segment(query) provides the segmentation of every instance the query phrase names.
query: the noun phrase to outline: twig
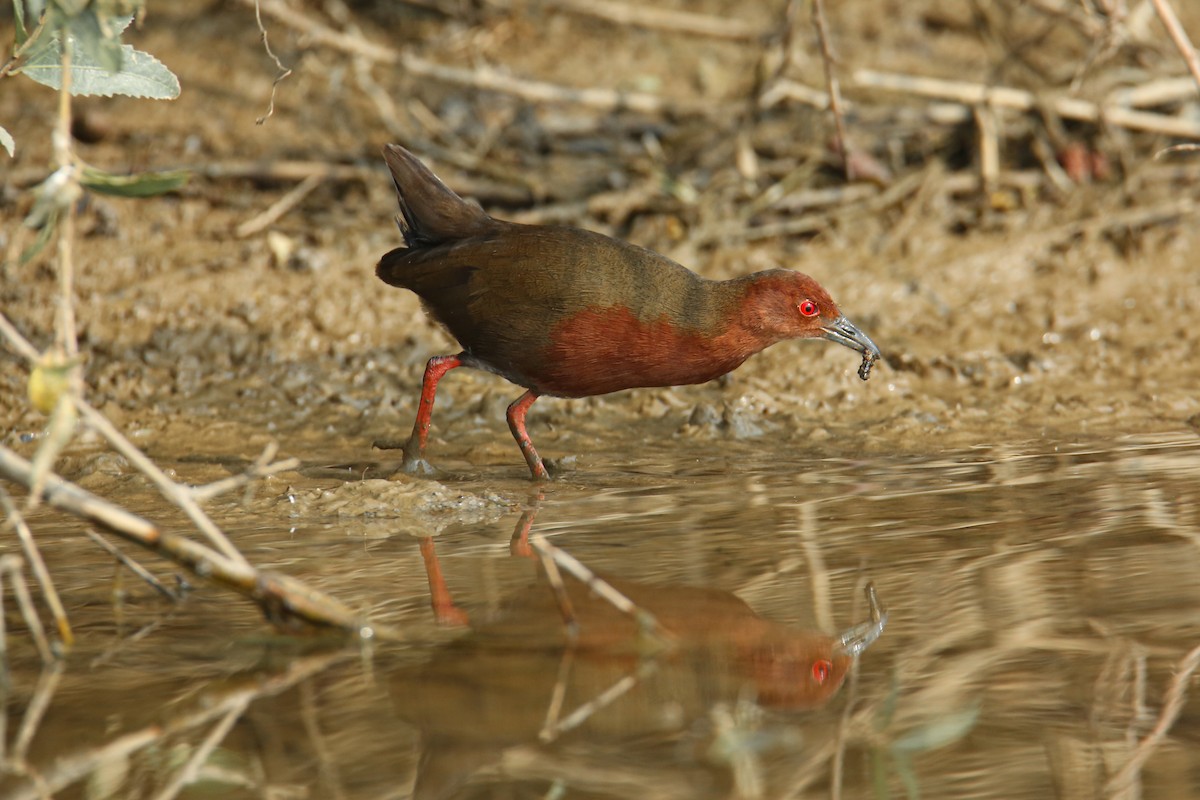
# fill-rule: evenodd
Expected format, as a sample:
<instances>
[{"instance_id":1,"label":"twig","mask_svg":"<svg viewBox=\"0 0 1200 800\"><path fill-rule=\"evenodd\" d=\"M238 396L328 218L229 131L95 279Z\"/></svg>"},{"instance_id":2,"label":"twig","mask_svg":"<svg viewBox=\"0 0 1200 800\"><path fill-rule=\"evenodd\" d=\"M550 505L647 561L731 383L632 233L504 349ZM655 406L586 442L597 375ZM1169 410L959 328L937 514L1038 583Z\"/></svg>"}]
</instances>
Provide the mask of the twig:
<instances>
[{"instance_id":1,"label":"twig","mask_svg":"<svg viewBox=\"0 0 1200 800\"><path fill-rule=\"evenodd\" d=\"M542 732L556 729L565 700L568 680L574 664L576 649L572 647L564 648L561 656L554 686L541 729Z\"/></svg>"},{"instance_id":2,"label":"twig","mask_svg":"<svg viewBox=\"0 0 1200 800\"><path fill-rule=\"evenodd\" d=\"M994 109L985 105L977 105L972 108L978 134L979 170L982 194L986 197L994 190L1000 171L1000 151L997 119Z\"/></svg>"},{"instance_id":3,"label":"twig","mask_svg":"<svg viewBox=\"0 0 1200 800\"><path fill-rule=\"evenodd\" d=\"M72 118L70 89L71 77L72 37L60 35L61 49L61 78L57 123L52 138L58 170L66 179L66 184L56 189L60 196L66 199L65 207L60 210L61 217L58 230L58 275L59 283L58 312L56 318L56 338L61 351L70 359L78 353L74 307L74 285L73 252L76 197L79 187L73 156L71 130Z\"/></svg>"},{"instance_id":4,"label":"twig","mask_svg":"<svg viewBox=\"0 0 1200 800\"><path fill-rule=\"evenodd\" d=\"M983 104L1023 111L1036 111L1042 102L1033 93L1006 87L990 87L984 84L945 80L860 69L853 76L854 84L859 87L896 91L927 97L954 101L970 106ZM1185 138L1200 138L1200 121L1173 117L1110 105L1100 106L1078 98L1059 97L1049 100L1049 108L1064 118L1093 122L1101 122L1120 127ZM962 113L964 119L971 113L965 108Z\"/></svg>"},{"instance_id":5,"label":"twig","mask_svg":"<svg viewBox=\"0 0 1200 800\"><path fill-rule=\"evenodd\" d=\"M1179 663L1174 677L1164 697L1164 703L1157 723L1151 732L1142 740L1118 773L1108 781L1105 787L1106 795L1111 796L1122 792L1133 780L1175 723L1185 703L1187 690L1193 674L1200 666L1200 645L1190 651Z\"/></svg>"},{"instance_id":6,"label":"twig","mask_svg":"<svg viewBox=\"0 0 1200 800\"><path fill-rule=\"evenodd\" d=\"M674 641L674 637L662 627L652 613L640 607L610 584L599 577L581 562L566 552L549 543L543 534L534 533L529 536L529 542L535 552L549 556L557 566L570 573L592 591L618 610L634 619L639 625L642 632L668 644Z\"/></svg>"},{"instance_id":7,"label":"twig","mask_svg":"<svg viewBox=\"0 0 1200 800\"><path fill-rule=\"evenodd\" d=\"M2 312L0 312L0 331L18 353L25 358L32 364L36 364L41 356L37 350L12 324Z\"/></svg>"},{"instance_id":8,"label":"twig","mask_svg":"<svg viewBox=\"0 0 1200 800\"><path fill-rule=\"evenodd\" d=\"M534 548L546 573L547 579L555 596L566 630L568 639L573 642L579 638L579 624L571 601L564 584L561 573L553 556L546 548L535 545Z\"/></svg>"},{"instance_id":9,"label":"twig","mask_svg":"<svg viewBox=\"0 0 1200 800\"><path fill-rule=\"evenodd\" d=\"M264 450L262 454L243 473L235 475L204 485L192 487L188 490L197 502L202 503L222 494L242 487L254 481L296 468L300 463L300 459L292 457L275 462L271 461L277 451L277 446L272 441Z\"/></svg>"},{"instance_id":10,"label":"twig","mask_svg":"<svg viewBox=\"0 0 1200 800\"><path fill-rule=\"evenodd\" d=\"M124 437L109 420L81 397L76 397L75 404L84 418L95 429L122 455L151 480L165 498L180 508L192 522L226 558L244 567L249 567L249 563L200 507L187 488L173 481L141 451Z\"/></svg>"},{"instance_id":11,"label":"twig","mask_svg":"<svg viewBox=\"0 0 1200 800\"><path fill-rule=\"evenodd\" d=\"M377 178L379 173L377 169L349 164L338 164L314 161L273 160L269 161L227 161L205 165L195 170L209 179L249 179L257 181L301 181L317 175L323 180L340 182L351 181L371 181Z\"/></svg>"},{"instance_id":12,"label":"twig","mask_svg":"<svg viewBox=\"0 0 1200 800\"><path fill-rule=\"evenodd\" d=\"M29 562L51 612L55 619L59 633L64 645L69 648L74 642L72 631L63 606L31 532L18 508L12 501L7 491L0 487L0 503L6 512L9 522L16 532L26 558Z\"/></svg>"},{"instance_id":13,"label":"twig","mask_svg":"<svg viewBox=\"0 0 1200 800\"><path fill-rule=\"evenodd\" d=\"M154 796L154 800L171 800L177 796L180 791L195 780L198 769L208 758L217 745L226 737L233 726L244 713L252 698L248 696L241 696L231 703L224 716L215 724L210 732L194 750L186 762L171 779L170 783Z\"/></svg>"},{"instance_id":14,"label":"twig","mask_svg":"<svg viewBox=\"0 0 1200 800\"><path fill-rule=\"evenodd\" d=\"M737 18L722 17L657 7L652 5L632 5L611 0L543 0L540 6L597 18L621 25L729 40L744 41L762 38L765 32L753 25ZM509 0L489 0L490 5L511 10L517 4Z\"/></svg>"},{"instance_id":15,"label":"twig","mask_svg":"<svg viewBox=\"0 0 1200 800\"><path fill-rule=\"evenodd\" d=\"M581 725L597 713L607 707L630 691L658 668L658 660L647 660L640 663L634 672L626 675L587 702L581 705L560 721L545 726L539 731L538 738L541 743L546 744L554 741L562 735Z\"/></svg>"},{"instance_id":16,"label":"twig","mask_svg":"<svg viewBox=\"0 0 1200 800\"><path fill-rule=\"evenodd\" d=\"M827 94L829 99L829 107L834 120L839 153L847 182L852 182L854 178L850 155L850 145L847 134L842 110L839 84L835 69L835 59L829 42L824 14L823 0L813 0L812 11L813 22L816 29L825 73Z\"/></svg>"},{"instance_id":17,"label":"twig","mask_svg":"<svg viewBox=\"0 0 1200 800\"><path fill-rule=\"evenodd\" d=\"M1197 91L1195 80L1187 76L1153 80L1133 86L1117 89L1106 95L1106 105L1126 106L1134 108L1158 106L1194 98Z\"/></svg>"},{"instance_id":18,"label":"twig","mask_svg":"<svg viewBox=\"0 0 1200 800\"><path fill-rule=\"evenodd\" d=\"M64 662L59 661L45 667L40 675L32 695L25 709L12 749L11 760L19 764L25 764L28 750L55 693L64 669Z\"/></svg>"},{"instance_id":19,"label":"twig","mask_svg":"<svg viewBox=\"0 0 1200 800\"><path fill-rule=\"evenodd\" d=\"M294 617L316 625L334 626L363 638L404 639L400 632L387 626L365 624L356 614L336 600L288 576L260 571L246 563L235 561L208 547L181 536L162 531L152 523L52 474L46 480L44 499L50 506L87 519L127 540L143 546L184 567L194 574L214 581L242 594L260 606L269 618L278 622ZM7 448L0 447L0 475L28 487L31 480L31 464Z\"/></svg>"},{"instance_id":20,"label":"twig","mask_svg":"<svg viewBox=\"0 0 1200 800\"><path fill-rule=\"evenodd\" d=\"M236 235L240 238L245 238L259 233L276 222L299 204L319 186L323 183L324 178L316 173L307 177L264 211L239 225L236 230Z\"/></svg>"},{"instance_id":21,"label":"twig","mask_svg":"<svg viewBox=\"0 0 1200 800\"><path fill-rule=\"evenodd\" d=\"M261 11L258 0L255 0L255 15L257 24L261 34L261 38L265 50L280 71L272 84L267 113L256 119L256 125L261 125L273 115L276 92L278 85L292 74L292 70L284 66L269 44L268 33L262 20Z\"/></svg>"},{"instance_id":22,"label":"twig","mask_svg":"<svg viewBox=\"0 0 1200 800\"><path fill-rule=\"evenodd\" d=\"M830 103L828 94L786 78L780 78L771 84L760 96L758 100L759 108L767 111L785 100L791 100L820 109L827 109ZM846 110L854 106L850 103L844 101L843 105Z\"/></svg>"},{"instance_id":23,"label":"twig","mask_svg":"<svg viewBox=\"0 0 1200 800\"><path fill-rule=\"evenodd\" d=\"M316 693L313 680L305 680L297 687L300 698L300 713L302 722L316 759L318 776L321 786L321 794L336 800L345 800L346 795L342 788L342 784L338 769L338 759L331 753L325 737L321 731L319 723L319 711L316 701Z\"/></svg>"},{"instance_id":24,"label":"twig","mask_svg":"<svg viewBox=\"0 0 1200 800\"><path fill-rule=\"evenodd\" d=\"M0 574L6 574L9 578L15 600L33 639L44 664L49 665L56 660L47 640L44 629L33 603L22 571L24 563L20 557L13 555L0 556Z\"/></svg>"},{"instance_id":25,"label":"twig","mask_svg":"<svg viewBox=\"0 0 1200 800\"><path fill-rule=\"evenodd\" d=\"M1154 157L1157 160L1167 155L1178 153L1183 153L1200 152L1200 143L1194 144L1186 143L1171 146L1163 149L1157 152Z\"/></svg>"},{"instance_id":26,"label":"twig","mask_svg":"<svg viewBox=\"0 0 1200 800\"><path fill-rule=\"evenodd\" d=\"M13 53L9 60L0 67L0 78L7 76L15 69L20 66L20 59L24 56L26 52L38 39L48 19L50 19L51 15L42 14L37 24L24 41Z\"/></svg>"},{"instance_id":27,"label":"twig","mask_svg":"<svg viewBox=\"0 0 1200 800\"><path fill-rule=\"evenodd\" d=\"M122 564L172 602L179 602L180 598L176 593L160 581L151 573L137 562L125 554L93 530L87 530L85 534Z\"/></svg>"},{"instance_id":28,"label":"twig","mask_svg":"<svg viewBox=\"0 0 1200 800\"><path fill-rule=\"evenodd\" d=\"M1168 0L1151 0L1170 37L1182 56L1196 84L1197 90L1200 90L1200 59L1195 48L1190 41L1183 27Z\"/></svg>"}]
</instances>

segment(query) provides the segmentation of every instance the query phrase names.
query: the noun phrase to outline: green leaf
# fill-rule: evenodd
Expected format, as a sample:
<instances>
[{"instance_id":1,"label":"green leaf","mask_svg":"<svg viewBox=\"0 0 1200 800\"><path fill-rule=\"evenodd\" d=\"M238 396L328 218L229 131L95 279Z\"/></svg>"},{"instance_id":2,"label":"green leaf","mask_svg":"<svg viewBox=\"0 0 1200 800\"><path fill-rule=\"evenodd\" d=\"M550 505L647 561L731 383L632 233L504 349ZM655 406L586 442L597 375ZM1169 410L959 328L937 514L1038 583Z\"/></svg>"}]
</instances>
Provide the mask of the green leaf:
<instances>
[{"instance_id":1,"label":"green leaf","mask_svg":"<svg viewBox=\"0 0 1200 800\"><path fill-rule=\"evenodd\" d=\"M50 212L39 227L38 232L33 242L23 250L19 257L19 264L23 266L33 260L45 247L50 241L58 223L58 212L55 210Z\"/></svg>"},{"instance_id":2,"label":"green leaf","mask_svg":"<svg viewBox=\"0 0 1200 800\"><path fill-rule=\"evenodd\" d=\"M0 126L0 144L7 152L10 157L14 156L15 142L11 134L4 128Z\"/></svg>"},{"instance_id":3,"label":"green leaf","mask_svg":"<svg viewBox=\"0 0 1200 800\"><path fill-rule=\"evenodd\" d=\"M128 25L132 18L103 18L90 8L68 19L67 27L72 38L72 61L78 60L82 63L94 63L111 73L118 73L124 64L120 34Z\"/></svg>"},{"instance_id":4,"label":"green leaf","mask_svg":"<svg viewBox=\"0 0 1200 800\"><path fill-rule=\"evenodd\" d=\"M979 706L949 714L922 727L911 731L894 740L891 746L893 754L898 757L934 750L949 745L965 736L975 724L979 714Z\"/></svg>"},{"instance_id":5,"label":"green leaf","mask_svg":"<svg viewBox=\"0 0 1200 800\"><path fill-rule=\"evenodd\" d=\"M175 99L180 91L178 77L151 55L119 43L119 36L132 18L128 16L102 18L90 7L82 13L64 20L63 26L47 32L48 24L31 49L19 70L35 81L56 89L61 88L62 68L62 37L66 34L71 50L71 94L77 96L99 95L107 97L115 95L157 99Z\"/></svg>"},{"instance_id":6,"label":"green leaf","mask_svg":"<svg viewBox=\"0 0 1200 800\"><path fill-rule=\"evenodd\" d=\"M191 174L188 170L180 170L144 173L133 175L115 175L85 165L80 176L80 183L85 187L99 193L125 197L144 197L157 195L176 190L186 184Z\"/></svg>"},{"instance_id":7,"label":"green leaf","mask_svg":"<svg viewBox=\"0 0 1200 800\"><path fill-rule=\"evenodd\" d=\"M25 0L13 0L13 6L15 27L14 34L15 44L17 49L24 44L28 36L28 32L25 26Z\"/></svg>"}]
</instances>

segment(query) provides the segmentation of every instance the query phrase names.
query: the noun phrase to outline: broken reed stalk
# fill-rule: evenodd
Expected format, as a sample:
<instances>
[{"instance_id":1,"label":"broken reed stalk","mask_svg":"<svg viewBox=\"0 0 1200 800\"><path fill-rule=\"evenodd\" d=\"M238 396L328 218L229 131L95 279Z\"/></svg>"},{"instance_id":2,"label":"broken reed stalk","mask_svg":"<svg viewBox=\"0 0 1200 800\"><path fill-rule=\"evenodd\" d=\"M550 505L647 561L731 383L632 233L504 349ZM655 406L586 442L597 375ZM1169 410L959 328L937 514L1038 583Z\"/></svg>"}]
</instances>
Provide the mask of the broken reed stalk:
<instances>
[{"instance_id":1,"label":"broken reed stalk","mask_svg":"<svg viewBox=\"0 0 1200 800\"><path fill-rule=\"evenodd\" d=\"M243 559L235 561L215 550L180 535L162 531L153 523L102 499L52 473L46 477L43 500L53 507L88 520L125 539L148 549L184 567L194 574L212 580L245 596L257 604L273 622L285 622L295 618L317 625L335 627L363 638L378 637L395 640L402 639L400 632L389 627L365 624L358 615L335 599L289 576L257 570ZM0 476L28 487L32 484L33 470L30 463L6 448L0 446Z\"/></svg>"}]
</instances>

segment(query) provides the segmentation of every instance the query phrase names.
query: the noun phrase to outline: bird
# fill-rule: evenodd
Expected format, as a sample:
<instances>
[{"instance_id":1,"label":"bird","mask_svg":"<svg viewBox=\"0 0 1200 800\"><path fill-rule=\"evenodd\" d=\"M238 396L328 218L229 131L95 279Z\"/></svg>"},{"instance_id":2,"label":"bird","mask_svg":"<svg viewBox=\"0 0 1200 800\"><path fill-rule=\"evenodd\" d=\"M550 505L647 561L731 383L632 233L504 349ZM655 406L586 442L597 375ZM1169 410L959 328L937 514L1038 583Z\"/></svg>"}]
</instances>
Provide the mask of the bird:
<instances>
[{"instance_id":1,"label":"bird","mask_svg":"<svg viewBox=\"0 0 1200 800\"><path fill-rule=\"evenodd\" d=\"M858 374L865 381L881 352L874 342L844 316L828 292L812 276L779 267L725 280L708 279L651 250L595 232L568 226L523 224L492 218L480 206L462 199L405 147L389 143L382 151L396 190L403 243L380 258L375 273L385 283L415 292L427 314L459 342L460 353L430 357L425 369L413 432L403 446L403 472L432 474L425 452L438 384L449 371L464 366L495 374L526 390L507 409L507 423L535 482L552 477L526 430L526 415L538 397L582 398L634 388L699 384L723 376L766 347L789 339L822 338L851 348L863 355Z\"/></svg>"}]
</instances>

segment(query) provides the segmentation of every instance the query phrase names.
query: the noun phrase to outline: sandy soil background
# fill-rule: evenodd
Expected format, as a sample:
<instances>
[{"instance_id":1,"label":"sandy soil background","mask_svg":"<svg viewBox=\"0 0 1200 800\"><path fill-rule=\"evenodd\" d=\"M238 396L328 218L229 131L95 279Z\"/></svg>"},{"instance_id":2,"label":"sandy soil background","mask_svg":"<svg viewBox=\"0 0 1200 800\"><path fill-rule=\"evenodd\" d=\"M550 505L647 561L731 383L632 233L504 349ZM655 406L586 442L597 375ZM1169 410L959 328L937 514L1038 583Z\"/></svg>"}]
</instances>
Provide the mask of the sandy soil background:
<instances>
[{"instance_id":1,"label":"sandy soil background","mask_svg":"<svg viewBox=\"0 0 1200 800\"><path fill-rule=\"evenodd\" d=\"M542 401L530 417L549 454L563 455L545 431L572 428L575 450L620 453L645 438L689 433L687 421L721 420L702 436L746 436L766 426L798 449L915 451L1059 431L1097 434L1180 428L1197 410L1193 320L1198 300L1195 156L1151 160L1173 138L1000 112L1001 183L989 194L969 189L978 138L971 124L934 125L925 100L847 88L851 142L891 172L887 185L821 204L812 189L841 187L827 114L789 100L764 111L753 104L783 56L777 37L762 45L620 26L559 9L485 4L449 16L416 5L336 4L303 12L329 25L352 24L368 41L464 69L495 65L508 74L569 86L652 92L684 110L674 114L614 113L470 90L322 46L274 20L273 43L294 74L279 85L275 115L260 127L274 75L248 6L218 3L199 6L156 4L132 41L178 72L184 91L177 102L91 99L80 102L81 158L114 171L190 167L198 175L178 194L142 201L90 198L83 213L78 292L88 382L97 403L158 453L239 453L269 436L295 441L292 451L356 450L369 461L371 439L402 436L410 423L423 361L454 346L425 319L412 295L379 284L371 272L378 256L398 243L391 192L378 155L382 143L401 140L425 156L450 183L506 218L562 220L626 237L715 278L783 265L817 276L888 357L869 384L858 382L853 355L819 343L775 346L717 386L637 392L583 401ZM1079 96L1101 98L1115 88L1183 74L1181 62L1152 16L1139 37L1084 69L1094 44L1064 17L1020 4L907 3L870 15L867 3L831 7L831 31L843 76L865 67L1048 91L1079 75ZM54 94L25 80L9 79L0 98L0 115L18 140L18 152L5 171L5 251L0 296L5 312L40 345L50 341L54 283L48 255L22 266L14 257L33 235L19 225L32 200L28 187L46 173ZM455 376L434 423L449 425L470 406L486 429L470 459L517 465L499 410L518 391L489 376ZM1033 144L1048 129L1061 149L1083 147L1104 157L1103 178L1057 188L1040 174ZM302 162L299 172L340 169L266 232L240 238L234 231L295 186L284 162ZM39 429L42 419L22 402L24 370L10 354L2 363L6 443ZM709 3L686 6L770 32L781 24L782 5ZM824 81L811 29L805 19L787 76L820 90ZM807 235L764 236L756 227L811 219ZM1195 101L1160 111L1195 115ZM1185 24L1197 27L1196 9L1183 8Z\"/></svg>"}]
</instances>

